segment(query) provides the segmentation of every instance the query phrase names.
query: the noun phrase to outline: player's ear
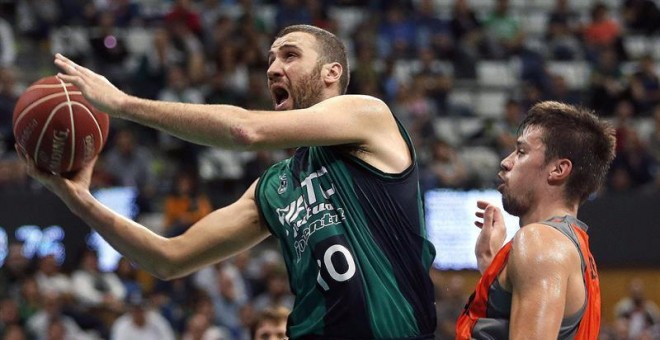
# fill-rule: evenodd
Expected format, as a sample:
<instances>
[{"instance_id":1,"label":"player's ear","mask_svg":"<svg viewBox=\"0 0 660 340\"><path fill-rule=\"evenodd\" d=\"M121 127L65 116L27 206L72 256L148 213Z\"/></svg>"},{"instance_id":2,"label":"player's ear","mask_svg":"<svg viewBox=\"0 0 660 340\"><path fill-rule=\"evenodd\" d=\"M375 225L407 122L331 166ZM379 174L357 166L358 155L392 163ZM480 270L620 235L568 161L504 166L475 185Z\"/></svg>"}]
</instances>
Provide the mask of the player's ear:
<instances>
[{"instance_id":1,"label":"player's ear","mask_svg":"<svg viewBox=\"0 0 660 340\"><path fill-rule=\"evenodd\" d=\"M548 179L549 181L554 182L565 181L568 177L572 171L572 163L569 159L565 158L561 158L551 162L552 166L550 167L550 171Z\"/></svg>"},{"instance_id":2,"label":"player's ear","mask_svg":"<svg viewBox=\"0 0 660 340\"><path fill-rule=\"evenodd\" d=\"M324 65L321 72L322 76L324 82L329 85L333 83L339 83L339 81L343 72L343 68L341 64L337 62L333 62Z\"/></svg>"}]
</instances>

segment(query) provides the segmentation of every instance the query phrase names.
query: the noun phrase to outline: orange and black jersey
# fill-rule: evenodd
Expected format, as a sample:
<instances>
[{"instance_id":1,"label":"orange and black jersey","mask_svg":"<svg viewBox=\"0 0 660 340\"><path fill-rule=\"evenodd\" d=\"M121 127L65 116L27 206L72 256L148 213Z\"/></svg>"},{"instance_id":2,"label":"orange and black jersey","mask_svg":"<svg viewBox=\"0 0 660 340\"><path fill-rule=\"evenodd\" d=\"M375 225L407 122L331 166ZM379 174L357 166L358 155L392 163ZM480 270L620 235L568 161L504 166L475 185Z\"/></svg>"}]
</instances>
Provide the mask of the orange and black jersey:
<instances>
[{"instance_id":1,"label":"orange and black jersey","mask_svg":"<svg viewBox=\"0 0 660 340\"><path fill-rule=\"evenodd\" d=\"M507 339L509 335L509 327L512 295L501 287L497 278L502 269L506 266L512 244L511 240L499 251L479 281L475 290L458 320L456 328L456 339ZM571 216L564 217L554 217L542 223L555 228L568 237L577 247L581 258L586 294L585 302L582 308L576 313L563 319L557 339L597 339L600 326L600 289L596 266L589 248L587 229L587 225Z\"/></svg>"}]
</instances>

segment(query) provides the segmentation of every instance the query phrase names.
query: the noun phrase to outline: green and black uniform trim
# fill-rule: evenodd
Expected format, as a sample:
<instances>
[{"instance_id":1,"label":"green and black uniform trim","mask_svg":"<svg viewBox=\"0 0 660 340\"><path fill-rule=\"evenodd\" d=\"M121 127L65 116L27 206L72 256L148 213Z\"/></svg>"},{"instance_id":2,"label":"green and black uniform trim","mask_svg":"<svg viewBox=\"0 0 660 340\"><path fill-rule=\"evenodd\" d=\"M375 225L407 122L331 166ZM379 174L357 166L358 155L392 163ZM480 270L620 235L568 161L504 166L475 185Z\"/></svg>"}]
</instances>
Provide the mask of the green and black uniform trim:
<instances>
[{"instance_id":1,"label":"green and black uniform trim","mask_svg":"<svg viewBox=\"0 0 660 340\"><path fill-rule=\"evenodd\" d=\"M342 146L300 147L293 156L270 167L259 180L256 191L256 199L260 212L271 231L279 240L290 279L291 290L296 296L294 308L289 318L287 335L291 338L338 339L378 339L432 338L436 325L433 285L428 272L435 255L435 249L426 236L418 177L418 170L411 141L404 129L400 128L413 156L413 164L401 174L386 174L351 155Z\"/></svg>"}]
</instances>

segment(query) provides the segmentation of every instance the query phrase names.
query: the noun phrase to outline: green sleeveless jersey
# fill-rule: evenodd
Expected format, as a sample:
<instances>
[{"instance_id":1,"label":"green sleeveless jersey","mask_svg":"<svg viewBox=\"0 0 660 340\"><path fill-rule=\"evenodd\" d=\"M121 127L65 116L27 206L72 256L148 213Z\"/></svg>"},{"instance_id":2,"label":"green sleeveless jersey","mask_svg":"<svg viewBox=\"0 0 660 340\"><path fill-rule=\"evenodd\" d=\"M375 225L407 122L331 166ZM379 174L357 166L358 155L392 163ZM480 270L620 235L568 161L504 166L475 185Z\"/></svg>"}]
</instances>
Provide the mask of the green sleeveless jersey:
<instances>
[{"instance_id":1,"label":"green sleeveless jersey","mask_svg":"<svg viewBox=\"0 0 660 340\"><path fill-rule=\"evenodd\" d=\"M428 275L436 251L426 237L418 178L418 171L413 148L407 133L401 128L413 156L413 164L401 174L385 174L348 153L345 146L300 147L293 156L270 167L260 178L256 191L256 200L260 211L270 230L279 240L289 276L291 289L295 297L294 307L289 317L287 334L291 338L356 338L432 338L436 323L433 285Z\"/></svg>"}]
</instances>

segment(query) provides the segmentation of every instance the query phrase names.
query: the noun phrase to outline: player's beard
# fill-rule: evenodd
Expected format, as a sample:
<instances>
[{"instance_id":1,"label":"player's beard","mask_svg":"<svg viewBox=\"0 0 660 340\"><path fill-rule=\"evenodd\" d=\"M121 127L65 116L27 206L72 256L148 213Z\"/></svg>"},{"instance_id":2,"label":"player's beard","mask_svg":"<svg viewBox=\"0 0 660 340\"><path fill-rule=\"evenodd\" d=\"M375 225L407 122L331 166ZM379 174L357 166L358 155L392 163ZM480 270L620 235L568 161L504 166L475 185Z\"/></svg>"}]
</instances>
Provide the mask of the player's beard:
<instances>
[{"instance_id":1,"label":"player's beard","mask_svg":"<svg viewBox=\"0 0 660 340\"><path fill-rule=\"evenodd\" d=\"M318 63L316 67L311 72L306 75L301 77L299 81L291 87L291 93L293 100L293 109L302 109L310 107L322 101L322 96L324 87L320 75L322 67L322 63Z\"/></svg>"},{"instance_id":2,"label":"player's beard","mask_svg":"<svg viewBox=\"0 0 660 340\"><path fill-rule=\"evenodd\" d=\"M528 212L530 208L531 198L531 194L527 192L521 195L514 196L505 190L502 193L502 205L504 210L511 215L520 217Z\"/></svg>"}]
</instances>

